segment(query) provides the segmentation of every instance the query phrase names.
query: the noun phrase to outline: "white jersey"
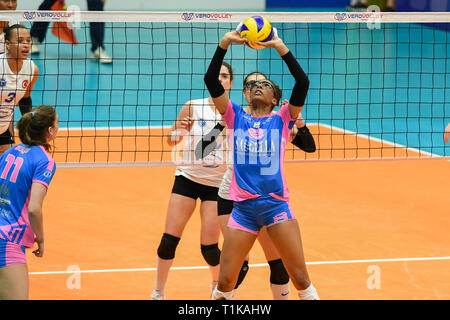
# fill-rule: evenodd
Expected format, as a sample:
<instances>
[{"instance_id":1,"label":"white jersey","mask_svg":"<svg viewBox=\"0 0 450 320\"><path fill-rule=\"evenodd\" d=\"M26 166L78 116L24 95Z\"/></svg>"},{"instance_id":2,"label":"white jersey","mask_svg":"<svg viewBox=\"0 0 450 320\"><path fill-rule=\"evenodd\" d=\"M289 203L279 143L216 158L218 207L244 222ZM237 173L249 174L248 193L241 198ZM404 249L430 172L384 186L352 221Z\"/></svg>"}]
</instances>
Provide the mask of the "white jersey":
<instances>
[{"instance_id":1,"label":"white jersey","mask_svg":"<svg viewBox=\"0 0 450 320\"><path fill-rule=\"evenodd\" d=\"M28 87L32 81L35 69L35 65L33 61L29 59L23 60L23 64L21 69L18 74L13 73L10 68L5 54L0 54L0 100L1 98L0 107L2 112L0 114L0 134L4 133L8 128L13 117L14 113L14 108L26 93Z\"/></svg>"},{"instance_id":2,"label":"white jersey","mask_svg":"<svg viewBox=\"0 0 450 320\"><path fill-rule=\"evenodd\" d=\"M197 183L218 188L220 185L227 166L225 165L226 141L223 135L223 131L216 140L217 144L216 149L202 159L196 159L195 149L200 150L198 143L201 143L203 136L211 132L217 123L222 122L222 118L219 112L214 112L211 108L215 109L214 105L210 105L208 98L191 101L193 125L190 132L185 138L185 142L180 161L185 165L177 166L175 176L181 175ZM177 153L177 146L175 146L173 152ZM195 164L196 163L204 163L203 165Z\"/></svg>"},{"instance_id":3,"label":"white jersey","mask_svg":"<svg viewBox=\"0 0 450 320\"><path fill-rule=\"evenodd\" d=\"M227 200L231 200L229 194L229 190L233 174L233 166L228 166L226 171L223 177L223 179L219 188L218 195L222 198Z\"/></svg>"}]
</instances>

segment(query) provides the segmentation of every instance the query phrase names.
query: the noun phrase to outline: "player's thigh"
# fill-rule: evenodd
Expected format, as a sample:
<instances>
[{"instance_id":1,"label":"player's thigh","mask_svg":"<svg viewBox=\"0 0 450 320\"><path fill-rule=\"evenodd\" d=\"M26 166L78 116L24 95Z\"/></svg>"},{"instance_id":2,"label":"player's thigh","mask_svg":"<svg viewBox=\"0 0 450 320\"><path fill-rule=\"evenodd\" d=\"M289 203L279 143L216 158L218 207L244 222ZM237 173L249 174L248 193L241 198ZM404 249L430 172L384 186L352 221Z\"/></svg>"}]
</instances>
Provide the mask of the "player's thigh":
<instances>
[{"instance_id":1,"label":"player's thigh","mask_svg":"<svg viewBox=\"0 0 450 320\"><path fill-rule=\"evenodd\" d=\"M264 252L267 261L271 261L280 259L280 255L277 249L269 236L267 231L267 227L263 227L260 231L257 238Z\"/></svg>"},{"instance_id":2,"label":"player's thigh","mask_svg":"<svg viewBox=\"0 0 450 320\"><path fill-rule=\"evenodd\" d=\"M181 236L186 225L193 213L195 209L196 204L196 200L192 198L178 194L172 193L169 202L166 219L165 233L178 237L182 237Z\"/></svg>"},{"instance_id":3,"label":"player's thigh","mask_svg":"<svg viewBox=\"0 0 450 320\"><path fill-rule=\"evenodd\" d=\"M218 215L220 229L223 235L225 235L227 228L228 223L230 216L230 214Z\"/></svg>"},{"instance_id":4,"label":"player's thigh","mask_svg":"<svg viewBox=\"0 0 450 320\"><path fill-rule=\"evenodd\" d=\"M0 269L0 300L24 300L28 299L28 290L29 284L28 271L27 264L22 263L20 264L15 264L1 268Z\"/></svg>"},{"instance_id":5,"label":"player's thigh","mask_svg":"<svg viewBox=\"0 0 450 320\"><path fill-rule=\"evenodd\" d=\"M220 235L220 229L219 218L217 214L217 201L203 201L200 208L201 222L201 240L200 238L201 243L205 245L217 243Z\"/></svg>"},{"instance_id":6,"label":"player's thigh","mask_svg":"<svg viewBox=\"0 0 450 320\"><path fill-rule=\"evenodd\" d=\"M231 289L229 288L225 288L231 290L234 286L243 263L253 245L257 235L241 230L228 227L225 233L220 262L220 269L219 282L223 281L229 285L232 285Z\"/></svg>"},{"instance_id":7,"label":"player's thigh","mask_svg":"<svg viewBox=\"0 0 450 320\"><path fill-rule=\"evenodd\" d=\"M283 261L283 263L290 274L306 274L306 267L303 250L299 226L296 220L289 220L267 227L267 231L269 236L279 253Z\"/></svg>"}]
</instances>

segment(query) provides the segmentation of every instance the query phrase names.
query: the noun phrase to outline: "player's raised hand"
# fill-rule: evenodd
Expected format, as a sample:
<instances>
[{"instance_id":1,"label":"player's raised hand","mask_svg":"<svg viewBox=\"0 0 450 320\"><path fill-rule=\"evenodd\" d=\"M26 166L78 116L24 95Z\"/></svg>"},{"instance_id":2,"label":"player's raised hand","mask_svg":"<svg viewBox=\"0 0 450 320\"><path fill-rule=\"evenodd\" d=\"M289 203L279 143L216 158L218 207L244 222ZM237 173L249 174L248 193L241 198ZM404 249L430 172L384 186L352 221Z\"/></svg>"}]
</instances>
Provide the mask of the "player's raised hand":
<instances>
[{"instance_id":1,"label":"player's raised hand","mask_svg":"<svg viewBox=\"0 0 450 320\"><path fill-rule=\"evenodd\" d=\"M255 43L262 46L266 48L272 48L276 49L278 53L282 56L289 52L289 50L282 40L282 39L277 36L277 34L274 34L274 37L270 40L265 42L261 42L257 41Z\"/></svg>"},{"instance_id":2,"label":"player's raised hand","mask_svg":"<svg viewBox=\"0 0 450 320\"><path fill-rule=\"evenodd\" d=\"M236 30L225 33L219 44L220 47L226 50L231 43L244 44L246 44L248 40L244 38L241 38L239 32Z\"/></svg>"},{"instance_id":3,"label":"player's raised hand","mask_svg":"<svg viewBox=\"0 0 450 320\"><path fill-rule=\"evenodd\" d=\"M180 129L183 129L187 131L190 131L193 125L194 121L191 117L187 117L180 121L179 122L177 127Z\"/></svg>"}]
</instances>

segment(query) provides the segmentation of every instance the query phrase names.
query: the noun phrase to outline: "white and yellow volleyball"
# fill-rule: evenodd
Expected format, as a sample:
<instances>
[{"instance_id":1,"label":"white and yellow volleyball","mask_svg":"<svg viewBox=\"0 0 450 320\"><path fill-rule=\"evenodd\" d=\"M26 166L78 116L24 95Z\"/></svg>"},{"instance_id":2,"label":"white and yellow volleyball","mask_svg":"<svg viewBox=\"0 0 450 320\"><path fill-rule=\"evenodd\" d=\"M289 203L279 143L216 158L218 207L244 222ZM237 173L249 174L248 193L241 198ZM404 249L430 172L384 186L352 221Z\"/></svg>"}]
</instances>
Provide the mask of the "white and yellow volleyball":
<instances>
[{"instance_id":1,"label":"white and yellow volleyball","mask_svg":"<svg viewBox=\"0 0 450 320\"><path fill-rule=\"evenodd\" d=\"M273 28L269 20L262 16L253 16L246 19L242 24L240 30L240 34L241 38L246 38L248 41L248 45L252 48L256 49L260 49L264 48L264 47L255 43L255 41L265 42L271 40L273 37L274 31L273 33Z\"/></svg>"}]
</instances>

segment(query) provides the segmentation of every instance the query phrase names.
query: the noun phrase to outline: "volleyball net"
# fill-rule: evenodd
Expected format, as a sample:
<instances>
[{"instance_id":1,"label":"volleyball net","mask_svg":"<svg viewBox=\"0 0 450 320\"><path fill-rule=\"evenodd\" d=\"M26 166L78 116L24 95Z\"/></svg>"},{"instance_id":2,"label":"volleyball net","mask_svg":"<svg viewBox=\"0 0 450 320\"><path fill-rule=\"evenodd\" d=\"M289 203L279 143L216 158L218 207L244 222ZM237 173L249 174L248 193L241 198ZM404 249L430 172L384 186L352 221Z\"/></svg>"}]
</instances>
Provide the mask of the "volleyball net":
<instances>
[{"instance_id":1,"label":"volleyball net","mask_svg":"<svg viewBox=\"0 0 450 320\"><path fill-rule=\"evenodd\" d=\"M239 12L222 13L178 12L96 12L19 11L3 13L11 20L23 22L27 27L39 21L72 23L78 44L70 44L48 32L45 40L40 46L40 53L30 57L39 66L40 76L32 92L33 104L55 105L59 116L60 128L53 155L58 164L67 166L176 165L173 149L167 144L167 133L186 101L210 96L202 80L221 37L251 15L263 15L269 19L310 78L310 86L302 116L314 137L317 149L314 153L307 154L288 143L285 161L411 159L426 159L450 156L450 147L443 142L444 129L450 120L450 13L320 13L266 12L261 13ZM229 97L235 102L245 106L246 102L242 93L244 76L255 71L263 72L284 91L281 99L289 99L295 81L275 49L256 50L240 45L231 45L225 58L234 68L234 83ZM112 64L101 64L91 60L91 43L90 26L92 22L105 22L104 47L113 60ZM16 122L21 115L16 112Z\"/></svg>"}]
</instances>

